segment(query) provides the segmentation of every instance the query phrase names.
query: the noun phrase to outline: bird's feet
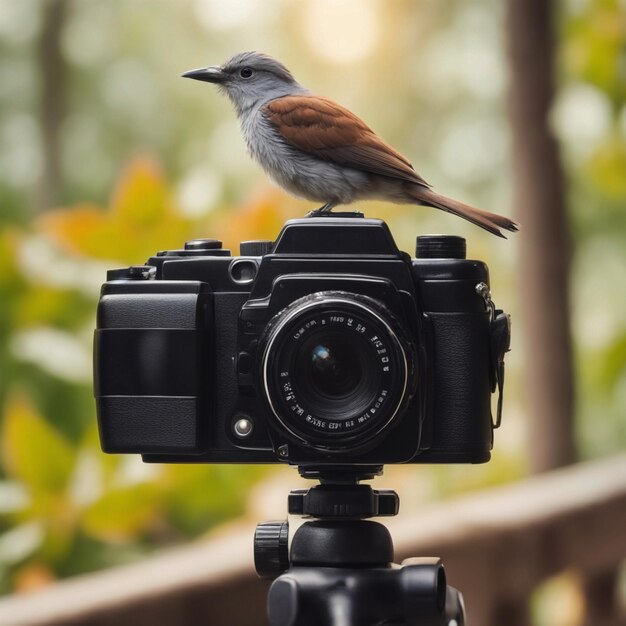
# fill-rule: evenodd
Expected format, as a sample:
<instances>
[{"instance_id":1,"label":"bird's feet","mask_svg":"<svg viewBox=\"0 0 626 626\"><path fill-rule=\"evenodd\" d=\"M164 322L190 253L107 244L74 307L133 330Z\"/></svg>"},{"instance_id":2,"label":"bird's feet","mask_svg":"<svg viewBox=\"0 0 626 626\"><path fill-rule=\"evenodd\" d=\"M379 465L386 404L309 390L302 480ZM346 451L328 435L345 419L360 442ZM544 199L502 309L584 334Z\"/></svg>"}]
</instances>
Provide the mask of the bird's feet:
<instances>
[{"instance_id":1,"label":"bird's feet","mask_svg":"<svg viewBox=\"0 0 626 626\"><path fill-rule=\"evenodd\" d=\"M317 209L310 211L306 215L306 217L318 217L327 215L332 212L332 208L337 204L330 202Z\"/></svg>"}]
</instances>

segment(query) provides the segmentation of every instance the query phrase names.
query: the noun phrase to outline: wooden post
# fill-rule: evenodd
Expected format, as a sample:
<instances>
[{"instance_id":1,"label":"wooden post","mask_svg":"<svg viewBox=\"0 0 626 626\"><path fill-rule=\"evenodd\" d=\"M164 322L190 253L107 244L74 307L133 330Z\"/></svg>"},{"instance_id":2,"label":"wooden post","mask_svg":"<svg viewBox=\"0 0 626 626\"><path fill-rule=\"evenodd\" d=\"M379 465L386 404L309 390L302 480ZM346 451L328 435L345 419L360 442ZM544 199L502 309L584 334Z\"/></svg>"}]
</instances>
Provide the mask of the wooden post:
<instances>
[{"instance_id":1,"label":"wooden post","mask_svg":"<svg viewBox=\"0 0 626 626\"><path fill-rule=\"evenodd\" d=\"M61 50L61 38L67 16L68 0L46 0L42 5L42 28L37 45L37 58L40 76L39 116L42 140L43 168L38 197L38 209L43 210L56 206L62 199L62 180L60 134L62 122L65 116L66 102L67 67Z\"/></svg>"},{"instance_id":2,"label":"wooden post","mask_svg":"<svg viewBox=\"0 0 626 626\"><path fill-rule=\"evenodd\" d=\"M564 178L556 141L549 127L549 115L554 93L554 49L553 22L554 2L550 0L507 0L507 33L510 63L509 116L512 130L514 201L515 211L521 225L519 240L520 293L525 354L529 426L529 451L532 472L541 472L572 463L576 460L573 423L574 390L569 311L569 283L571 246L565 200Z\"/></svg>"},{"instance_id":3,"label":"wooden post","mask_svg":"<svg viewBox=\"0 0 626 626\"><path fill-rule=\"evenodd\" d=\"M619 574L618 568L611 568L586 579L584 585L586 600L586 612L584 626L626 626L626 615L623 611L620 618L620 608L618 602L618 593L617 582Z\"/></svg>"},{"instance_id":4,"label":"wooden post","mask_svg":"<svg viewBox=\"0 0 626 626\"><path fill-rule=\"evenodd\" d=\"M527 597L521 597L517 602L510 601L497 605L494 618L492 622L489 626L531 626L531 620L529 608L529 603Z\"/></svg>"}]
</instances>

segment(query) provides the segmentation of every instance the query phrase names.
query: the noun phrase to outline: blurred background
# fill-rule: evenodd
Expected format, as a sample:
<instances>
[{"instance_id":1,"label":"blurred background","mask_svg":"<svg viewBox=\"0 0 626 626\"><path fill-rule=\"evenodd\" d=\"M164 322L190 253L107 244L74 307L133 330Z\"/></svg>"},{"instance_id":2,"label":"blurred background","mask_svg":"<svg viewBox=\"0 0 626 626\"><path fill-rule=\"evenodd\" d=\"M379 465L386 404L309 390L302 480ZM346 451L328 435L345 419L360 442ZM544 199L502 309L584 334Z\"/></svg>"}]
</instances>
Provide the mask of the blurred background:
<instances>
[{"instance_id":1,"label":"blurred background","mask_svg":"<svg viewBox=\"0 0 626 626\"><path fill-rule=\"evenodd\" d=\"M236 252L239 240L275 237L285 219L300 216L313 207L274 188L248 156L229 102L209 86L179 78L185 70L220 63L242 50L260 50L281 59L303 84L346 105L413 162L418 172L440 192L519 220L523 231L505 241L437 210L364 203L367 215L386 219L400 247L412 253L416 234L442 232L466 236L469 256L488 262L495 302L513 314L514 343L508 356L505 410L491 464L469 467L388 467L380 484L399 490L405 515L431 501L520 479L528 475L621 452L626 446L626 8L625 0L448 0L228 0L125 0L0 0L0 594L38 590L66 577L143 559L161 549L209 533L220 525L281 516L287 490L298 485L296 472L282 467L144 466L138 458L107 457L99 449L91 387L91 346L98 292L107 268L141 263L150 255L196 237L217 237ZM539 588L532 601L533 624L563 626L581 623L576 587L567 574Z\"/></svg>"}]
</instances>

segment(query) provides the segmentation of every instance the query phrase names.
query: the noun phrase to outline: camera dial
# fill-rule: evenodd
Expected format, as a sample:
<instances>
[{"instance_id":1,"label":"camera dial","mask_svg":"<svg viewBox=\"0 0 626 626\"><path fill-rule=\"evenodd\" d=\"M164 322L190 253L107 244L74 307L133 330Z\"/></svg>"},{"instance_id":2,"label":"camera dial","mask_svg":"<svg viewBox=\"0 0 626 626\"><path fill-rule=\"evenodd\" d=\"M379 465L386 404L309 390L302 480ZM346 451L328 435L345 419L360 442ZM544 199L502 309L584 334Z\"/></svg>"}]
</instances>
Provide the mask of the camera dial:
<instances>
[{"instance_id":1,"label":"camera dial","mask_svg":"<svg viewBox=\"0 0 626 626\"><path fill-rule=\"evenodd\" d=\"M395 417L412 393L414 385L414 351L399 322L383 305L371 298L346 292L327 291L308 295L292 303L271 320L260 342L261 389L279 431L300 444L330 453L360 452L391 427Z\"/></svg>"}]
</instances>

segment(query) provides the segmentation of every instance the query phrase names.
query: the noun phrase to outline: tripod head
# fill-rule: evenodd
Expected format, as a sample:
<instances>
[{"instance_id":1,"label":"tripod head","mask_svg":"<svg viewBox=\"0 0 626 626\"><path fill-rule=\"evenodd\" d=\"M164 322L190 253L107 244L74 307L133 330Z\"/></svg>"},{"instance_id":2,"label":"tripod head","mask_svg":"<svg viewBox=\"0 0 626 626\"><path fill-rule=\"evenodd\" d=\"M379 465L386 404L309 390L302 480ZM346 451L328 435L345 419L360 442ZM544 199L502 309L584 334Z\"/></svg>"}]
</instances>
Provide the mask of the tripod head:
<instances>
[{"instance_id":1,"label":"tripod head","mask_svg":"<svg viewBox=\"0 0 626 626\"><path fill-rule=\"evenodd\" d=\"M394 550L391 535L385 526L368 518L397 515L399 508L399 496L392 490L375 490L370 486L358 483L382 474L382 466L339 466L335 467L299 467L300 475L321 482L311 488L290 491L288 502L289 513L307 519L296 531L289 547L289 527L287 521L259 523L255 536L255 565L259 576L274 580L268 596L268 609L271 626L375 626L392 623L398 626L463 626L465 621L462 597L457 590L447 585L445 571L439 558L408 559L400 566L393 564Z\"/></svg>"}]
</instances>

